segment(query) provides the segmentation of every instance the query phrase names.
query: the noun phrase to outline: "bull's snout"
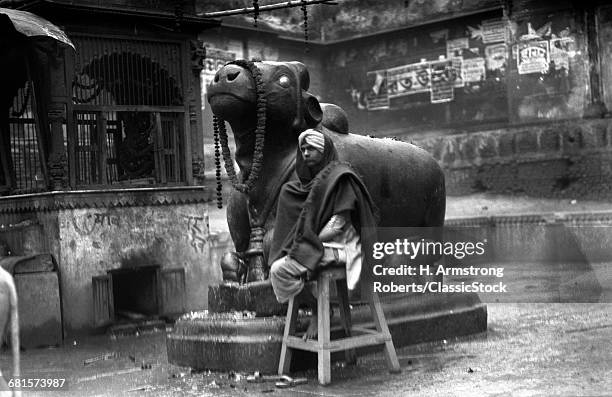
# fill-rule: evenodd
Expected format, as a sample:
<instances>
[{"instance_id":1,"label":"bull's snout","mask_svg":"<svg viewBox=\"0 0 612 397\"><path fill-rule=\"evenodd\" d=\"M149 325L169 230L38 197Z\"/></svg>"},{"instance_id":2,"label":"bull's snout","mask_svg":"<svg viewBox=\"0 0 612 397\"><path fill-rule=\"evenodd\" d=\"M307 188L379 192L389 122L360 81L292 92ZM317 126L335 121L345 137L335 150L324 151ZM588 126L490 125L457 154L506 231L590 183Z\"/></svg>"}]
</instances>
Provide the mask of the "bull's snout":
<instances>
[{"instance_id":1,"label":"bull's snout","mask_svg":"<svg viewBox=\"0 0 612 397\"><path fill-rule=\"evenodd\" d=\"M214 83L225 82L231 83L236 80L239 75L244 71L240 66L234 65L227 65L220 69L216 74L214 78Z\"/></svg>"},{"instance_id":2,"label":"bull's snout","mask_svg":"<svg viewBox=\"0 0 612 397\"><path fill-rule=\"evenodd\" d=\"M223 67L216 73L214 78L208 87L208 95L209 99L220 94L228 94L234 97L247 101L254 101L254 84L249 72L249 71L237 65L230 64Z\"/></svg>"}]
</instances>

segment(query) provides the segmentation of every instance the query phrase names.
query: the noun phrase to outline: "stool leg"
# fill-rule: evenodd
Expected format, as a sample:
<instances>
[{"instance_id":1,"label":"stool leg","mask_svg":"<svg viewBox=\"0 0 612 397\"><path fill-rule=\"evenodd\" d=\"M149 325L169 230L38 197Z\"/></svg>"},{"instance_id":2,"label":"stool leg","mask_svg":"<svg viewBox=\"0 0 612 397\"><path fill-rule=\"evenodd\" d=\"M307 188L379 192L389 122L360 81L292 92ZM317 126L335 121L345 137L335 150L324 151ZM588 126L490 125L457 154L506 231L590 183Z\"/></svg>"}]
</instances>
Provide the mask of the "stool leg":
<instances>
[{"instance_id":1,"label":"stool leg","mask_svg":"<svg viewBox=\"0 0 612 397\"><path fill-rule=\"evenodd\" d=\"M352 336L352 325L348 292L348 289L345 280L336 280L336 290L338 295L340 307L340 314L341 320L345 333L345 337L348 338ZM348 365L352 365L356 363L356 355L354 349L349 349L345 351L345 360Z\"/></svg>"},{"instance_id":2,"label":"stool leg","mask_svg":"<svg viewBox=\"0 0 612 397\"><path fill-rule=\"evenodd\" d=\"M370 299L370 307L372 315L373 316L377 331L382 333L385 340L385 348L384 346L385 356L390 372L396 373L400 372L400 367L399 363L391 336L379 298L377 292L372 292Z\"/></svg>"},{"instance_id":3,"label":"stool leg","mask_svg":"<svg viewBox=\"0 0 612 397\"><path fill-rule=\"evenodd\" d=\"M320 385L328 385L331 381L331 355L329 350L327 350L330 340L330 303L329 298L330 282L330 276L323 271L321 275L318 279L318 298L317 302L318 312L318 362L318 377Z\"/></svg>"},{"instance_id":4,"label":"stool leg","mask_svg":"<svg viewBox=\"0 0 612 397\"><path fill-rule=\"evenodd\" d=\"M280 358L278 372L279 375L282 375L288 372L289 374L292 355L292 349L287 347L287 340L289 336L294 334L297 320L298 308L298 304L295 298L291 298L289 302L288 307L285 326Z\"/></svg>"}]
</instances>

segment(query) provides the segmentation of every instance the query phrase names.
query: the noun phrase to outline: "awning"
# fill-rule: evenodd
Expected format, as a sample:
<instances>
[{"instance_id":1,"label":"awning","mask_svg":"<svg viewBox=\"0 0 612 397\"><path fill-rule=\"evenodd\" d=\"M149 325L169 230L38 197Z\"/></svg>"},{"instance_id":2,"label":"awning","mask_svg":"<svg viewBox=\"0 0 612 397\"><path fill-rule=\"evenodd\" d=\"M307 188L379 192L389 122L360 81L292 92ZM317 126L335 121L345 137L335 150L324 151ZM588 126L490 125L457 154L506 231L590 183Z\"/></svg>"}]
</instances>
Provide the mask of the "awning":
<instances>
[{"instance_id":1,"label":"awning","mask_svg":"<svg viewBox=\"0 0 612 397\"><path fill-rule=\"evenodd\" d=\"M47 20L29 12L4 8L0 8L0 31L2 33L13 30L21 34L26 37L31 37L50 38L67 45L74 49L74 45L65 33L58 27Z\"/></svg>"}]
</instances>

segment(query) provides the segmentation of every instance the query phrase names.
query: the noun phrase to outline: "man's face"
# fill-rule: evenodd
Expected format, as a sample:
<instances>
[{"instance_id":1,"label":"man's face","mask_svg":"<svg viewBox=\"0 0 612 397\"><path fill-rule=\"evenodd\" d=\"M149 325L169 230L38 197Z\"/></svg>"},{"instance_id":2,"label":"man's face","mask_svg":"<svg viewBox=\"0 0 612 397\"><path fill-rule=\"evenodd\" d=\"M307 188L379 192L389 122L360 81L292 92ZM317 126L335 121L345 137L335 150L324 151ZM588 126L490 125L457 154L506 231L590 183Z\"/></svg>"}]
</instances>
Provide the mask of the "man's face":
<instances>
[{"instance_id":1,"label":"man's face","mask_svg":"<svg viewBox=\"0 0 612 397\"><path fill-rule=\"evenodd\" d=\"M312 167L320 163L323 157L323 153L320 152L311 145L305 142L300 146L300 148L304 162L308 167Z\"/></svg>"}]
</instances>

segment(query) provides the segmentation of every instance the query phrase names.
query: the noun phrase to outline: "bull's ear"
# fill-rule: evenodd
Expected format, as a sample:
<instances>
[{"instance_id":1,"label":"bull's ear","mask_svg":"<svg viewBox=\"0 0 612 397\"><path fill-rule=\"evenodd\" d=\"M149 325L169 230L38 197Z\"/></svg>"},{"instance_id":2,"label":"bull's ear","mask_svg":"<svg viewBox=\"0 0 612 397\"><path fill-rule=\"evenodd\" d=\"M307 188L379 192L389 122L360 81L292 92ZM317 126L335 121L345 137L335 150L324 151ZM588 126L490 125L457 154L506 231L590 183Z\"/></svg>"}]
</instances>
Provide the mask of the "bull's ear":
<instances>
[{"instance_id":1,"label":"bull's ear","mask_svg":"<svg viewBox=\"0 0 612 397\"><path fill-rule=\"evenodd\" d=\"M320 105L318 100L311 94L305 91L302 91L302 97L304 106L303 110L304 114L304 120L308 128L314 127L320 123L322 119L323 113Z\"/></svg>"},{"instance_id":2,"label":"bull's ear","mask_svg":"<svg viewBox=\"0 0 612 397\"><path fill-rule=\"evenodd\" d=\"M289 65L294 68L295 73L299 80L300 84L300 88L303 90L309 90L310 78L309 73L307 67L303 63L295 61L291 61L293 62L288 62Z\"/></svg>"}]
</instances>

